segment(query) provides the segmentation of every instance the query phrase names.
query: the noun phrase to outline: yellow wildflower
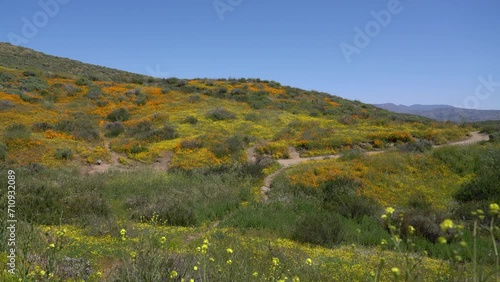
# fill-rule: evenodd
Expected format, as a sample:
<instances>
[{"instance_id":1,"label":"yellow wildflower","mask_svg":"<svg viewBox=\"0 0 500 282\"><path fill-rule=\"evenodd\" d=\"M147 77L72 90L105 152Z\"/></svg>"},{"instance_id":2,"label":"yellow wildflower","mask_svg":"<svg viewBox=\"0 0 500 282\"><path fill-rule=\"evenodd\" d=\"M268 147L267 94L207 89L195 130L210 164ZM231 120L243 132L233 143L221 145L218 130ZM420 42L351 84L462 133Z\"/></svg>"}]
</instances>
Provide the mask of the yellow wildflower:
<instances>
[{"instance_id":1,"label":"yellow wildflower","mask_svg":"<svg viewBox=\"0 0 500 282\"><path fill-rule=\"evenodd\" d=\"M226 263L229 265L233 264L232 263L232 261L230 258L229 261L228 259Z\"/></svg>"},{"instance_id":2,"label":"yellow wildflower","mask_svg":"<svg viewBox=\"0 0 500 282\"><path fill-rule=\"evenodd\" d=\"M307 258L306 260L306 264L308 265L312 265L312 261L311 258Z\"/></svg>"},{"instance_id":3,"label":"yellow wildflower","mask_svg":"<svg viewBox=\"0 0 500 282\"><path fill-rule=\"evenodd\" d=\"M500 211L500 206L498 204L494 203L493 203L489 205L490 213L493 214L498 214Z\"/></svg>"},{"instance_id":4,"label":"yellow wildflower","mask_svg":"<svg viewBox=\"0 0 500 282\"><path fill-rule=\"evenodd\" d=\"M446 238L442 236L438 237L438 242L442 244L446 244L447 242Z\"/></svg>"},{"instance_id":5,"label":"yellow wildflower","mask_svg":"<svg viewBox=\"0 0 500 282\"><path fill-rule=\"evenodd\" d=\"M394 267L390 269L392 270L391 271L394 275L398 277L398 275L399 277L401 273L399 269L400 268Z\"/></svg>"},{"instance_id":6,"label":"yellow wildflower","mask_svg":"<svg viewBox=\"0 0 500 282\"><path fill-rule=\"evenodd\" d=\"M387 207L385 210L386 213L390 215L392 215L395 211L395 209L391 207Z\"/></svg>"},{"instance_id":7,"label":"yellow wildflower","mask_svg":"<svg viewBox=\"0 0 500 282\"><path fill-rule=\"evenodd\" d=\"M445 232L449 229L454 228L454 224L452 220L450 219L445 219L440 225L442 231Z\"/></svg>"},{"instance_id":8,"label":"yellow wildflower","mask_svg":"<svg viewBox=\"0 0 500 282\"><path fill-rule=\"evenodd\" d=\"M234 251L230 248L229 248L226 250L228 254L232 254L233 252Z\"/></svg>"},{"instance_id":9,"label":"yellow wildflower","mask_svg":"<svg viewBox=\"0 0 500 282\"><path fill-rule=\"evenodd\" d=\"M170 278L173 279L178 276L178 274L174 269L170 274Z\"/></svg>"}]
</instances>

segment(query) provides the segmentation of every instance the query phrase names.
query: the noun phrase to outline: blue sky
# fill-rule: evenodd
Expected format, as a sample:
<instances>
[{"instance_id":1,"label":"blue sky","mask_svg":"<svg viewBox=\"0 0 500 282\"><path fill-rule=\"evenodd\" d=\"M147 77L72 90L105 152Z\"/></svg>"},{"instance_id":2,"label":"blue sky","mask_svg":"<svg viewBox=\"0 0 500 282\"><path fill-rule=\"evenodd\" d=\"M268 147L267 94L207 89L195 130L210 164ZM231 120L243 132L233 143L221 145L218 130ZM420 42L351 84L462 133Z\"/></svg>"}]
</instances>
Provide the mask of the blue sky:
<instances>
[{"instance_id":1,"label":"blue sky","mask_svg":"<svg viewBox=\"0 0 500 282\"><path fill-rule=\"evenodd\" d=\"M371 103L391 102L399 104L444 104L483 109L500 109L500 16L500 1L496 0L330 0L326 1L286 0L148 0L139 1L55 0L28 1L0 0L0 41L11 42L50 54L143 74L186 78L205 77L213 78L246 77L274 80L286 85L326 92L350 99Z\"/></svg>"}]
</instances>

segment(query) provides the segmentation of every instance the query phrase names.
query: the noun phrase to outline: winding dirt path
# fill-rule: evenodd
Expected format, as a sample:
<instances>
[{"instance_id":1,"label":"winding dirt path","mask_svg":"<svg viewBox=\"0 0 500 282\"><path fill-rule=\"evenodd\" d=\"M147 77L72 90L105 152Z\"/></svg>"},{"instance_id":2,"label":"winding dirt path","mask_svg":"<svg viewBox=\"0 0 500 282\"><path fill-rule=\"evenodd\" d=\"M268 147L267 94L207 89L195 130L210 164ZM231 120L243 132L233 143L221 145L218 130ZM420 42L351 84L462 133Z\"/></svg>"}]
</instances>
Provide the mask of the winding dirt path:
<instances>
[{"instance_id":1,"label":"winding dirt path","mask_svg":"<svg viewBox=\"0 0 500 282\"><path fill-rule=\"evenodd\" d=\"M307 161L311 161L329 159L335 159L340 158L341 154L328 155L312 157L301 158L298 154L293 147L288 147L289 151L290 159L280 159L276 160L283 166L279 170L270 175L267 176L264 180L263 186L261 188L261 197L264 202L268 201L269 196L270 188L274 179L287 168L291 166L299 164ZM444 145L436 145L432 148L437 148L446 146L468 145L484 141L489 141L489 135L485 134L476 131L470 133L468 138L462 141L454 142ZM371 151L363 153L368 156L386 152L387 151Z\"/></svg>"}]
</instances>

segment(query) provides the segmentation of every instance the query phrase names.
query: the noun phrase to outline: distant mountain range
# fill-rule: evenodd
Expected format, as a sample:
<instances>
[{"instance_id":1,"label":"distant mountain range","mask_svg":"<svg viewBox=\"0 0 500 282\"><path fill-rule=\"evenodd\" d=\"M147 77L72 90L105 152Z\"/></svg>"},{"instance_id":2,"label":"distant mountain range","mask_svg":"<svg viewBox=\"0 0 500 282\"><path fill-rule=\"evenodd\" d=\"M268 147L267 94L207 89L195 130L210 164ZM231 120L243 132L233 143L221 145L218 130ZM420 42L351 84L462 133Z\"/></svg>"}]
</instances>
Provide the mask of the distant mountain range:
<instances>
[{"instance_id":1,"label":"distant mountain range","mask_svg":"<svg viewBox=\"0 0 500 282\"><path fill-rule=\"evenodd\" d=\"M398 105L391 103L387 103L385 104L373 104L374 106L394 112L399 113L412 114L426 117L440 121L467 122L474 122L490 120L500 120L500 110L480 110L459 108L447 105L414 105L408 106L402 105Z\"/></svg>"}]
</instances>

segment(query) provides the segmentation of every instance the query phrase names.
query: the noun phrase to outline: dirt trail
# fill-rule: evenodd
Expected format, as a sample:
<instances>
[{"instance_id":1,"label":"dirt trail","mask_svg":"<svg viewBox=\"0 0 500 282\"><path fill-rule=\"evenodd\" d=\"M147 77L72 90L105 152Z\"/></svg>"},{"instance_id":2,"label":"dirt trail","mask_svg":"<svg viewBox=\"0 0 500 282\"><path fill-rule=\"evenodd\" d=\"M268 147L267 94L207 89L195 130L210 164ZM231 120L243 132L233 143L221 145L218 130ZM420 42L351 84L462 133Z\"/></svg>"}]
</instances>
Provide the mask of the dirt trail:
<instances>
[{"instance_id":1,"label":"dirt trail","mask_svg":"<svg viewBox=\"0 0 500 282\"><path fill-rule=\"evenodd\" d=\"M283 166L279 170L268 176L264 180L264 186L261 187L261 197L264 202L268 200L270 189L272 182L276 176L283 172L288 167L302 163L308 161L320 160L329 159L335 159L339 158L342 154L326 155L322 156L310 157L301 158L298 154L293 147L288 147L289 151L290 159L280 159L276 160ZM447 146L467 145L471 144L489 140L489 135L485 134L476 131L470 133L468 138L465 140L451 143L444 145L438 145L432 147L436 148ZM378 154L386 151L371 151L363 153L368 156Z\"/></svg>"}]
</instances>

